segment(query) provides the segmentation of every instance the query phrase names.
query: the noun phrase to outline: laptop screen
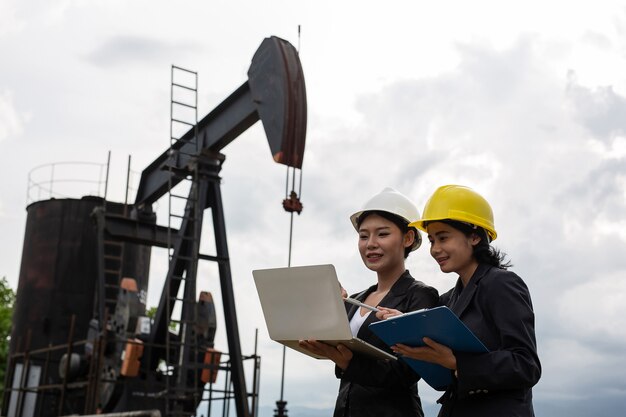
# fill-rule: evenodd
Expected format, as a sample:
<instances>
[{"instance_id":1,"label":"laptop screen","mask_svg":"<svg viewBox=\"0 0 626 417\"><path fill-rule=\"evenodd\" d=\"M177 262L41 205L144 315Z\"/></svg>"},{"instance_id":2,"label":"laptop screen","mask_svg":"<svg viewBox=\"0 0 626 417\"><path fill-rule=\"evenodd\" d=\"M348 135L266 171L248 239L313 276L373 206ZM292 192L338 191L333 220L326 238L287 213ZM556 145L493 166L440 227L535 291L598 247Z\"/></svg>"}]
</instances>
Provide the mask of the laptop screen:
<instances>
[{"instance_id":1,"label":"laptop screen","mask_svg":"<svg viewBox=\"0 0 626 417\"><path fill-rule=\"evenodd\" d=\"M296 267L254 270L253 275L269 334L271 339L279 341L284 340L299 340L306 339L331 340L352 339L352 334L350 328L335 269L333 265L312 265Z\"/></svg>"}]
</instances>

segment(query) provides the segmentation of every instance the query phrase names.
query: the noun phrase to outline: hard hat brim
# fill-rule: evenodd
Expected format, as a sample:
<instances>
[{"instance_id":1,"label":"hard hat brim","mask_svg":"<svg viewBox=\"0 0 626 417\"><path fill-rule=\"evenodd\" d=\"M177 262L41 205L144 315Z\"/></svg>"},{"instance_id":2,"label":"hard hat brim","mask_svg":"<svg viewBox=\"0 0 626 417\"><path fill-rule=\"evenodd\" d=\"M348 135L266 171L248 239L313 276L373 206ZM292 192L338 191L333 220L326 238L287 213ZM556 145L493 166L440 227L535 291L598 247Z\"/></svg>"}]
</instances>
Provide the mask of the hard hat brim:
<instances>
[{"instance_id":1,"label":"hard hat brim","mask_svg":"<svg viewBox=\"0 0 626 417\"><path fill-rule=\"evenodd\" d=\"M470 225L480 227L485 230L490 241L494 241L497 237L497 234L491 225L478 224L478 222L474 223L461 220L454 218L429 218L427 219L420 219L410 223L409 224L410 227L413 227L426 233L428 233L427 229L424 225L429 223L447 220L451 220L469 224Z\"/></svg>"},{"instance_id":2,"label":"hard hat brim","mask_svg":"<svg viewBox=\"0 0 626 417\"><path fill-rule=\"evenodd\" d=\"M389 213L397 217L397 214L390 212L386 210L367 210L363 210L356 212L350 216L350 220L355 230L358 232L358 220L361 215L365 212L370 211L384 211ZM420 231L414 228L417 227L411 224L413 223L408 223L408 227L411 227L415 229L415 239L413 244L411 247L411 251L415 251L421 246L422 242L422 237Z\"/></svg>"}]
</instances>

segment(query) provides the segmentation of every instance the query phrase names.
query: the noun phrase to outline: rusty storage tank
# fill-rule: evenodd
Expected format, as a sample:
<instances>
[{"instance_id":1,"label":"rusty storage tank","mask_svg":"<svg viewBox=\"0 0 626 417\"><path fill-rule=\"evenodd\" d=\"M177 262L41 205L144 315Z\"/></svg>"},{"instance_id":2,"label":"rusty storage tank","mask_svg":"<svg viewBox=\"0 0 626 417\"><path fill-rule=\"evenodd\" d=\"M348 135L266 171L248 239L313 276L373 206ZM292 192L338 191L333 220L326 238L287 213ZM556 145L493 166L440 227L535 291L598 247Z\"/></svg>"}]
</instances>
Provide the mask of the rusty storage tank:
<instances>
[{"instance_id":1,"label":"rusty storage tank","mask_svg":"<svg viewBox=\"0 0 626 417\"><path fill-rule=\"evenodd\" d=\"M93 209L104 206L104 198L87 196L79 199L52 199L35 202L27 206L27 218L16 301L14 307L10 348L10 356L16 353L36 351L68 343L71 320L74 315L73 343L87 338L90 320L94 317L94 313L98 282L98 244L96 223L92 216ZM105 265L105 268L117 268L121 277L134 277L140 293L147 294L151 247L136 244L116 242L119 252L116 256L119 261L117 266ZM32 354L27 379L35 378L34 386L59 383L61 378L52 366L33 367L35 358ZM123 204L106 201L107 213L122 214L127 207ZM65 350L57 349L46 353L46 361L58 363ZM20 372L21 366L14 366L15 373ZM12 375L15 384L17 375ZM23 357L16 362L26 361Z\"/></svg>"}]
</instances>

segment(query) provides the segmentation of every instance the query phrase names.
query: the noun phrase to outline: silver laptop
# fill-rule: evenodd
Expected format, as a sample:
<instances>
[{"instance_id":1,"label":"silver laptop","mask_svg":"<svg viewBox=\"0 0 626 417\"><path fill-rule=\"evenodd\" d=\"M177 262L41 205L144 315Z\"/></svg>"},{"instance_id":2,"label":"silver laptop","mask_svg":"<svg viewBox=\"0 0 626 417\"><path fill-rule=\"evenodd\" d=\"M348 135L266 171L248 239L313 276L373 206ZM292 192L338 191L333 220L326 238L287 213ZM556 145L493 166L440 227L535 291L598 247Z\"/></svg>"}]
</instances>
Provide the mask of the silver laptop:
<instances>
[{"instance_id":1,"label":"silver laptop","mask_svg":"<svg viewBox=\"0 0 626 417\"><path fill-rule=\"evenodd\" d=\"M321 358L297 345L299 340L314 339L335 346L340 343L352 350L382 359L397 359L393 355L357 338L353 337L341 294L341 288L333 265L313 265L296 267L254 270L253 275L269 334L271 339L315 358Z\"/></svg>"}]
</instances>

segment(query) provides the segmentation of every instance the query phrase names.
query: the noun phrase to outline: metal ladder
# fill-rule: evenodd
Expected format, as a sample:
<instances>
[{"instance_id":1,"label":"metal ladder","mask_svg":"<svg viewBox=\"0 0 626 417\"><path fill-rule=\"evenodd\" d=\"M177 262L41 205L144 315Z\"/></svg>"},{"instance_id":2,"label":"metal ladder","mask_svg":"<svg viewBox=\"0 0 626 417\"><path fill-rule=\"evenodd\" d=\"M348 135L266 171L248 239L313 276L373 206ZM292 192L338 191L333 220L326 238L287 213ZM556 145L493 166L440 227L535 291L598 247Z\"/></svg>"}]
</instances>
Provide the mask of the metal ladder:
<instances>
[{"instance_id":1,"label":"metal ladder","mask_svg":"<svg viewBox=\"0 0 626 417\"><path fill-rule=\"evenodd\" d=\"M184 381L190 370L186 366L190 359L183 356L191 351L196 356L198 349L194 326L197 319L196 302L196 275L198 258L193 255L199 252L201 222L197 218L201 214L197 186L199 181L198 164L193 163L184 170L174 169L175 164L171 162L168 166L170 180L168 186L168 237L167 248L170 265L187 264L186 268L170 275L168 279L180 281L177 294L171 293L168 284L167 305L168 312L181 310L180 320L167 315L166 345L165 349L167 370L166 385L168 396L166 407L166 416L188 416L192 410L184 410L178 399L197 394L197 390L190 390L185 388L188 384ZM198 154L198 140L195 151L183 156L177 145L184 134L193 128L197 136L198 109L197 111L198 77L196 72L172 65L171 70L170 133L170 157L173 161L181 157L192 157ZM187 250L174 251L174 238L180 240L179 245L183 245ZM172 184L172 179L176 176L182 180L175 188ZM178 331L178 340L173 340L171 332L175 327ZM175 238L172 234L173 227L180 232ZM192 369L195 379L197 373Z\"/></svg>"},{"instance_id":2,"label":"metal ladder","mask_svg":"<svg viewBox=\"0 0 626 417\"><path fill-rule=\"evenodd\" d=\"M105 281L104 285L105 289L104 295L105 297L105 307L111 315L114 313L116 308L122 275L124 248L124 243L119 241L105 239L103 242L104 252L102 255L104 258L104 277Z\"/></svg>"}]
</instances>

